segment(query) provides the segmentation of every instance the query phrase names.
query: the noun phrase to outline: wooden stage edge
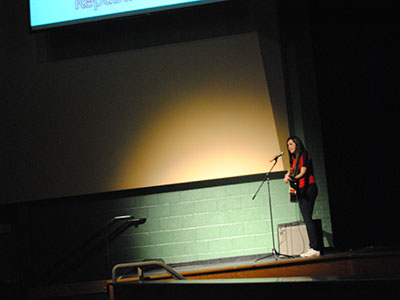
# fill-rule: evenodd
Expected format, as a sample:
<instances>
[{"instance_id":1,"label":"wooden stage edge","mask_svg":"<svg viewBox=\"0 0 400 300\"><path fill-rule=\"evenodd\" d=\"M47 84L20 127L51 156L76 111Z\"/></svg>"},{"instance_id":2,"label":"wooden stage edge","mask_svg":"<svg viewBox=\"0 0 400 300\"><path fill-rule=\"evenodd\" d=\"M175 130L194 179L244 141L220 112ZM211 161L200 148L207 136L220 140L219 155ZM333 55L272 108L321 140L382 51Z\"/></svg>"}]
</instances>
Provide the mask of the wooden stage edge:
<instances>
[{"instance_id":1,"label":"wooden stage edge","mask_svg":"<svg viewBox=\"0 0 400 300\"><path fill-rule=\"evenodd\" d=\"M306 277L325 279L334 278L358 279L362 278L373 279L400 278L400 248L366 248L359 250L328 254L314 258L280 258L276 260L271 256L256 262L256 260L267 255L249 256L243 258L220 260L175 264L170 265L188 280L207 280L273 278ZM45 299L66 296L97 294L106 293L107 286L111 284L111 280L100 280L98 281L84 282L45 287L37 287L30 291L30 299ZM146 281L152 282L173 280L171 276L158 270L145 272ZM141 284L136 274L126 274L118 279L117 284Z\"/></svg>"}]
</instances>

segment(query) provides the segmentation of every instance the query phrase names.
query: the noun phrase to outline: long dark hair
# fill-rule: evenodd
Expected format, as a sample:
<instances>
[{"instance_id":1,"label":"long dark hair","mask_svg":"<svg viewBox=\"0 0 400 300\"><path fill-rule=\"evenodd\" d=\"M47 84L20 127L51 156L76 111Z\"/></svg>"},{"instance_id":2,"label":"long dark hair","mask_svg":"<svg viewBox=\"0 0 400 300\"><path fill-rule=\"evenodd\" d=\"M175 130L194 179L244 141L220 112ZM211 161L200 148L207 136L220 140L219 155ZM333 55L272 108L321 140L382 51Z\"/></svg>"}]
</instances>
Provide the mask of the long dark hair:
<instances>
[{"instance_id":1,"label":"long dark hair","mask_svg":"<svg viewBox=\"0 0 400 300\"><path fill-rule=\"evenodd\" d=\"M287 139L286 144L287 146L288 141L291 140L296 144L296 150L293 154L288 150L287 149L290 160L290 164L292 164L294 159L297 157L298 157L303 153L308 151L305 148L303 143L299 137L295 136L292 136Z\"/></svg>"}]
</instances>

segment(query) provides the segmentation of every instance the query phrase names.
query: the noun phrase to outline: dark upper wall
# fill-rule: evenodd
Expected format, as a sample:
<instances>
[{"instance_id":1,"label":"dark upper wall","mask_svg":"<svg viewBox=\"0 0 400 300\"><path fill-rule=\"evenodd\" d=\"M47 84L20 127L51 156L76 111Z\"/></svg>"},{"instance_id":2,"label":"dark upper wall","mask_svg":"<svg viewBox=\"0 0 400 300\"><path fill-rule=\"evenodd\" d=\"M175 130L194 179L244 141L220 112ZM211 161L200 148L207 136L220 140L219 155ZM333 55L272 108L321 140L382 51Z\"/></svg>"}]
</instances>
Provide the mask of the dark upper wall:
<instances>
[{"instance_id":1,"label":"dark upper wall","mask_svg":"<svg viewBox=\"0 0 400 300\"><path fill-rule=\"evenodd\" d=\"M124 132L127 118L134 119L128 113L134 106L127 109L124 103L124 86L128 81L124 70L110 64L109 70L105 67L99 69L97 65L105 65L102 55L116 57L119 65L124 65L122 60L130 58L123 53L135 49L145 52L151 47L261 30L271 39L277 39L274 14L269 1L235 1L123 19L86 24L37 32L29 32L28 1L12 1L4 4L2 34L4 44L3 71L5 78L2 88L4 99L3 119L5 131L3 149L7 157L4 170L7 175L1 198L3 203L40 199L59 196L101 192L110 190L106 176L97 176L112 171L116 164L96 163L101 157L119 156L122 147L114 153L109 146L116 142L116 132ZM145 78L140 80L151 80L151 71L146 70ZM77 182L67 178L86 178Z\"/></svg>"}]
</instances>

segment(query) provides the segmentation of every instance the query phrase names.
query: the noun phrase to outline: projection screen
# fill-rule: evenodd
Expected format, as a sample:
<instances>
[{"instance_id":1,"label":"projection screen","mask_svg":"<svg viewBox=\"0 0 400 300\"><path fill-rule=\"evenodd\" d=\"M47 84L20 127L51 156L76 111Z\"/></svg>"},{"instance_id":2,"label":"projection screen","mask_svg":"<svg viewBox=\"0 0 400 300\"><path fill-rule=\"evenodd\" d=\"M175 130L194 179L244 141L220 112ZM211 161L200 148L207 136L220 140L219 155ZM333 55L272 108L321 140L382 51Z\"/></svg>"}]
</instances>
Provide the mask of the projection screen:
<instances>
[{"instance_id":1,"label":"projection screen","mask_svg":"<svg viewBox=\"0 0 400 300\"><path fill-rule=\"evenodd\" d=\"M286 113L276 115L276 111L286 111L285 101L271 101L266 74L276 71L264 69L257 32L220 37L59 61L34 64L35 73L21 73L21 82L30 82L21 89L14 88L16 99L29 99L13 117L20 120L12 130L13 142L24 147L13 146L15 161L10 161L9 180L13 182L8 187L8 193L20 201L70 196L167 185L264 173L270 169L269 159L285 149L284 141L288 134L288 124ZM281 158L273 171L285 170Z\"/></svg>"}]
</instances>

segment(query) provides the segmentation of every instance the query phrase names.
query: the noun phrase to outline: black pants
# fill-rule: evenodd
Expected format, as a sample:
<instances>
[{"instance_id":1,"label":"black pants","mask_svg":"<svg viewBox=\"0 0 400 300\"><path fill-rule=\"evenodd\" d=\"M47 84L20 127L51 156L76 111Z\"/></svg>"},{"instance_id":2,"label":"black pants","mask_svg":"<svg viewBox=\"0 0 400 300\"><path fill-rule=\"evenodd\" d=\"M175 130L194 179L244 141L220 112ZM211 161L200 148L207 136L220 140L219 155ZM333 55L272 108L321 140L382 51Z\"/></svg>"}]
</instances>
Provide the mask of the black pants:
<instances>
[{"instance_id":1,"label":"black pants","mask_svg":"<svg viewBox=\"0 0 400 300\"><path fill-rule=\"evenodd\" d=\"M316 184L309 184L308 186L302 189L298 193L298 199L299 207L303 217L306 227L310 243L310 248L320 251L321 245L319 245L319 241L318 237L317 230L315 223L312 219L312 217L315 201L318 193L318 189Z\"/></svg>"}]
</instances>

